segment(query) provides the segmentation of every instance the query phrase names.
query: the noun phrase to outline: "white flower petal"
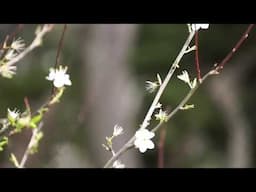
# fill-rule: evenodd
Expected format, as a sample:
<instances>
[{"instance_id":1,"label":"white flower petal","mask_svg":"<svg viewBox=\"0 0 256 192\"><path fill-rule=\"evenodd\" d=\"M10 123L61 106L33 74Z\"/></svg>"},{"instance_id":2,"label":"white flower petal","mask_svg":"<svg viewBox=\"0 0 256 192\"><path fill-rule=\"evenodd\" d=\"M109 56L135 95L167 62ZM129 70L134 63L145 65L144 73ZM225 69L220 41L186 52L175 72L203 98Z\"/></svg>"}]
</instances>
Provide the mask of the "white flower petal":
<instances>
[{"instance_id":1,"label":"white flower petal","mask_svg":"<svg viewBox=\"0 0 256 192\"><path fill-rule=\"evenodd\" d=\"M139 148L139 150L142 154L143 153L148 149L152 149L154 148L154 144L150 139L154 137L155 135L155 133L151 132L146 129L142 129L138 130L135 134L135 140L134 142L135 148Z\"/></svg>"},{"instance_id":2,"label":"white flower petal","mask_svg":"<svg viewBox=\"0 0 256 192\"><path fill-rule=\"evenodd\" d=\"M152 132L148 132L147 134L147 138L150 139L154 137L155 135L156 134Z\"/></svg>"},{"instance_id":3,"label":"white flower petal","mask_svg":"<svg viewBox=\"0 0 256 192\"><path fill-rule=\"evenodd\" d=\"M151 140L147 140L146 142L148 142L146 144L148 149L153 149L155 145L154 144Z\"/></svg>"},{"instance_id":4,"label":"white flower petal","mask_svg":"<svg viewBox=\"0 0 256 192\"><path fill-rule=\"evenodd\" d=\"M67 73L66 75L67 67L65 67L59 66L59 69L52 69L51 67L49 75L45 78L48 80L53 81L54 86L58 88L63 87L65 85L70 85L68 86L72 85L72 83L70 79L70 77Z\"/></svg>"},{"instance_id":5,"label":"white flower petal","mask_svg":"<svg viewBox=\"0 0 256 192\"><path fill-rule=\"evenodd\" d=\"M184 82L189 84L190 82L190 80L188 72L185 70L181 72L183 73L182 74L177 76L177 78L183 81L184 81Z\"/></svg>"},{"instance_id":6,"label":"white flower petal","mask_svg":"<svg viewBox=\"0 0 256 192\"><path fill-rule=\"evenodd\" d=\"M196 31L200 29L208 29L209 28L209 24L193 24L191 25L192 29L192 30Z\"/></svg>"},{"instance_id":7,"label":"white flower petal","mask_svg":"<svg viewBox=\"0 0 256 192\"><path fill-rule=\"evenodd\" d=\"M146 152L147 148L147 146L143 145L142 144L139 148L140 152L142 153Z\"/></svg>"},{"instance_id":8,"label":"white flower petal","mask_svg":"<svg viewBox=\"0 0 256 192\"><path fill-rule=\"evenodd\" d=\"M49 74L46 78L46 79L51 81L54 80L56 74L55 73L54 69L50 69L50 73Z\"/></svg>"},{"instance_id":9,"label":"white flower petal","mask_svg":"<svg viewBox=\"0 0 256 192\"><path fill-rule=\"evenodd\" d=\"M53 83L55 87L59 88L64 86L64 82L60 79L55 79Z\"/></svg>"},{"instance_id":10,"label":"white flower petal","mask_svg":"<svg viewBox=\"0 0 256 192\"><path fill-rule=\"evenodd\" d=\"M113 136L116 136L114 137L121 135L123 132L123 128L121 126L117 125L114 126Z\"/></svg>"},{"instance_id":11,"label":"white flower petal","mask_svg":"<svg viewBox=\"0 0 256 192\"><path fill-rule=\"evenodd\" d=\"M141 140L137 140L139 139L135 140L134 144L136 147L136 149L137 147L138 149L141 144Z\"/></svg>"}]
</instances>

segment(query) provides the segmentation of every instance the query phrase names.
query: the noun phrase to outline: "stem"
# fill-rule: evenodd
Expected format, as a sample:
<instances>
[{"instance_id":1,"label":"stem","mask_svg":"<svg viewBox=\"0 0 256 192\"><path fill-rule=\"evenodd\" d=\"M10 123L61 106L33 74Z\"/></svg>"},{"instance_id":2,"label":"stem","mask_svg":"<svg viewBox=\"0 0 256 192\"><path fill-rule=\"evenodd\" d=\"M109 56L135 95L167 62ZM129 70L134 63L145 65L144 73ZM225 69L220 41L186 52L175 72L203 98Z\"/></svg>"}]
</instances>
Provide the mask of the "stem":
<instances>
[{"instance_id":1,"label":"stem","mask_svg":"<svg viewBox=\"0 0 256 192\"><path fill-rule=\"evenodd\" d=\"M11 60L6 64L10 66L19 61L23 58L30 52L37 47L40 46L43 36L47 33L50 32L53 27L53 25L44 24L43 28L36 36L32 43L22 52L16 57Z\"/></svg>"},{"instance_id":2,"label":"stem","mask_svg":"<svg viewBox=\"0 0 256 192\"><path fill-rule=\"evenodd\" d=\"M142 128L146 128L149 124L150 119L151 121L151 117L159 100L163 92L171 78L174 72L178 66L179 63L181 59L185 53L187 48L189 45L191 41L194 36L195 32L193 30L189 35L180 52L173 63L168 73L158 91L147 113L141 126L141 130Z\"/></svg>"},{"instance_id":3,"label":"stem","mask_svg":"<svg viewBox=\"0 0 256 192\"><path fill-rule=\"evenodd\" d=\"M196 86L188 92L188 93L183 99L176 107L167 117L167 121L169 121L180 109L182 107L186 104L188 100L192 97L195 92L204 81L211 75L213 75L218 74L215 68L214 70L212 70L205 75L202 79L201 83L197 83L197 86ZM150 131L155 132L164 124L164 121L162 121L158 123L159 124Z\"/></svg>"},{"instance_id":4,"label":"stem","mask_svg":"<svg viewBox=\"0 0 256 192\"><path fill-rule=\"evenodd\" d=\"M149 109L146 115L140 128L140 129L145 128L148 126L149 122L157 104L163 92L171 78L179 63L181 59L186 52L187 48L189 45L194 36L195 32L196 31L191 31L180 52L173 63L168 73L160 87ZM104 166L104 168L107 168L126 151L131 147L133 146L133 143L135 139L135 136L134 136L114 155L116 156L112 156L109 160Z\"/></svg>"},{"instance_id":5,"label":"stem","mask_svg":"<svg viewBox=\"0 0 256 192\"><path fill-rule=\"evenodd\" d=\"M64 26L62 32L61 37L59 41L57 53L56 57L56 61L54 67L56 69L58 67L60 58L60 53L63 46L64 36L67 28L67 24L64 24ZM56 90L54 86L52 84L52 95L55 91Z\"/></svg>"},{"instance_id":6,"label":"stem","mask_svg":"<svg viewBox=\"0 0 256 192\"><path fill-rule=\"evenodd\" d=\"M60 54L61 49L63 46L64 36L67 28L67 24L64 24L64 26L62 32L61 37L59 41L57 53L55 67L53 68L57 68L58 64L59 64Z\"/></svg>"},{"instance_id":7,"label":"stem","mask_svg":"<svg viewBox=\"0 0 256 192\"><path fill-rule=\"evenodd\" d=\"M219 70L223 69L224 65L230 60L235 52L240 48L244 41L248 38L249 34L254 26L254 24L250 24L246 30L243 34L242 36L231 51L220 63L218 66L218 70Z\"/></svg>"},{"instance_id":8,"label":"stem","mask_svg":"<svg viewBox=\"0 0 256 192\"><path fill-rule=\"evenodd\" d=\"M164 147L166 135L166 129L164 128L165 129L161 129L160 138L160 140L158 146L159 150L158 151L158 168L164 168Z\"/></svg>"},{"instance_id":9,"label":"stem","mask_svg":"<svg viewBox=\"0 0 256 192\"><path fill-rule=\"evenodd\" d=\"M195 44L196 48L195 53L195 58L196 68L198 81L201 82L201 75L199 61L199 51L198 38L199 34L198 29L195 33Z\"/></svg>"},{"instance_id":10,"label":"stem","mask_svg":"<svg viewBox=\"0 0 256 192\"><path fill-rule=\"evenodd\" d=\"M23 24L18 24L18 25L14 31L9 35L6 36L6 38L4 42L5 42L9 41L7 40L10 39L14 38L17 33L20 32L23 27ZM2 49L4 44L5 43L1 43L0 45L0 49Z\"/></svg>"},{"instance_id":11,"label":"stem","mask_svg":"<svg viewBox=\"0 0 256 192\"><path fill-rule=\"evenodd\" d=\"M30 151L30 150L34 143L35 139L35 138L37 134L41 129L43 125L42 121L37 128L33 129L32 135L29 143L22 158L21 162L19 166L19 168L24 168L25 164L27 161Z\"/></svg>"},{"instance_id":12,"label":"stem","mask_svg":"<svg viewBox=\"0 0 256 192\"><path fill-rule=\"evenodd\" d=\"M198 88L210 75L214 75L218 74L219 70L222 69L225 64L226 63L230 60L233 55L247 38L252 29L254 25L255 24L250 24L246 31L232 50L222 61L217 67L206 74L202 79L200 83L196 83L198 84L192 89L189 92L175 109L168 115L167 120L168 121L179 111L180 107L184 106L187 102L193 95ZM173 73L177 67L182 57L186 52L186 49L193 37L195 33L194 31L191 31L182 49L174 62L165 79L163 83L160 87L150 108L141 126L141 128L146 128L148 124L149 119L150 120L153 113L155 107L159 100L161 95L165 88ZM109 166L125 152L130 148L133 147L133 143L135 139L135 135L116 153L116 155L111 158L105 165L104 168L108 168ZM150 131L155 132L162 126L162 124L165 122L160 122L160 123Z\"/></svg>"}]
</instances>

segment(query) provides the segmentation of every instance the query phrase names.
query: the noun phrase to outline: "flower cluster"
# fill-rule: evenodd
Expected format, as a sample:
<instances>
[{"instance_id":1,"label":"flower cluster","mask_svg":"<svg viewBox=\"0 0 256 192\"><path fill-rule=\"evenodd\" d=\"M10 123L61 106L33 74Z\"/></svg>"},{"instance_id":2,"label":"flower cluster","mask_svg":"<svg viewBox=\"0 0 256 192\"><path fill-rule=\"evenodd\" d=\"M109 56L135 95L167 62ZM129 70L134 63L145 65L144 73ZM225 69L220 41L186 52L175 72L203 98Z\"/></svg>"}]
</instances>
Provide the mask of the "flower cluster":
<instances>
[{"instance_id":1,"label":"flower cluster","mask_svg":"<svg viewBox=\"0 0 256 192\"><path fill-rule=\"evenodd\" d=\"M3 77L8 78L12 78L16 73L17 67L13 64L15 63L9 63L18 56L25 48L25 44L23 39L19 38L18 38L11 43L11 45L7 45L7 38L6 41L5 41L1 50L4 55L2 56L1 54L0 67L0 73Z\"/></svg>"}]
</instances>

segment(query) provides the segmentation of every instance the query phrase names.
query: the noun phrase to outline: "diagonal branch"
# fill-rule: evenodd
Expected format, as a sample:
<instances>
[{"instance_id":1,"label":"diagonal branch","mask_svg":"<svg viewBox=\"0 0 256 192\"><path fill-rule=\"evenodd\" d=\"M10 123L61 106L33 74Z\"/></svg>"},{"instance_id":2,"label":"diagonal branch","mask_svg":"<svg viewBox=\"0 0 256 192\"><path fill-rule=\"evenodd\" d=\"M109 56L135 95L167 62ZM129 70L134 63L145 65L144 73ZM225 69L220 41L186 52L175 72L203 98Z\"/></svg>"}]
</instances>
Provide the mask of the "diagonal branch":
<instances>
[{"instance_id":1,"label":"diagonal branch","mask_svg":"<svg viewBox=\"0 0 256 192\"><path fill-rule=\"evenodd\" d=\"M174 72L179 65L178 64L180 63L181 59L184 55L185 54L188 47L194 36L195 32L196 31L191 31L180 52L173 63L168 73L160 87L149 109L146 115L140 128L140 129L145 128L148 126L149 122L157 104L158 104L160 98L163 92L171 78ZM126 151L133 146L133 143L135 139L135 136L134 136L118 151L117 151L115 155L111 157L111 159L105 164L104 168L107 168Z\"/></svg>"},{"instance_id":2,"label":"diagonal branch","mask_svg":"<svg viewBox=\"0 0 256 192\"><path fill-rule=\"evenodd\" d=\"M21 60L23 58L30 52L37 47L41 45L42 40L46 33L50 32L52 29L54 25L50 24L45 24L42 29L38 34L37 33L35 38L29 46L22 52L14 58L7 63L7 64L5 65L10 66Z\"/></svg>"},{"instance_id":3,"label":"diagonal branch","mask_svg":"<svg viewBox=\"0 0 256 192\"><path fill-rule=\"evenodd\" d=\"M219 71L223 69L224 65L231 59L233 55L241 46L248 37L250 32L251 32L255 24L250 24L246 30L243 34L242 36L236 44L229 54L227 54L227 56L222 60L218 66L218 69Z\"/></svg>"},{"instance_id":4,"label":"diagonal branch","mask_svg":"<svg viewBox=\"0 0 256 192\"><path fill-rule=\"evenodd\" d=\"M198 81L201 82L201 75L199 61L199 47L198 38L199 34L198 29L195 33L195 44L196 48L195 53L195 60L197 75Z\"/></svg>"}]
</instances>

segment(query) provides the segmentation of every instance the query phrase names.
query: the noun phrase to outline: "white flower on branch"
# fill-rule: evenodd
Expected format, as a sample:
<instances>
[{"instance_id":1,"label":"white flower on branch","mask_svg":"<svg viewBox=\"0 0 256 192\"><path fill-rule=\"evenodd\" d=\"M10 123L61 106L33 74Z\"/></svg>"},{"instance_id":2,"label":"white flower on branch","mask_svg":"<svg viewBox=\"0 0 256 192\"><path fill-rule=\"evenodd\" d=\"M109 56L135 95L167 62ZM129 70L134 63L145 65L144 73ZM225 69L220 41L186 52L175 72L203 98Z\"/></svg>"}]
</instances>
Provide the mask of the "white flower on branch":
<instances>
[{"instance_id":1,"label":"white flower on branch","mask_svg":"<svg viewBox=\"0 0 256 192\"><path fill-rule=\"evenodd\" d=\"M9 61L13 59L17 56L17 53L13 52L15 51L11 49L9 50L8 51L6 55L5 54L5 59Z\"/></svg>"},{"instance_id":2,"label":"white flower on branch","mask_svg":"<svg viewBox=\"0 0 256 192\"><path fill-rule=\"evenodd\" d=\"M8 78L12 78L14 74L15 76L17 68L16 66L4 64L5 65L0 66L0 73L3 77Z\"/></svg>"},{"instance_id":3,"label":"white flower on branch","mask_svg":"<svg viewBox=\"0 0 256 192\"><path fill-rule=\"evenodd\" d=\"M157 88L159 86L158 82L156 82L146 81L146 89L149 93L153 93Z\"/></svg>"},{"instance_id":4,"label":"white flower on branch","mask_svg":"<svg viewBox=\"0 0 256 192\"><path fill-rule=\"evenodd\" d=\"M123 128L121 126L117 125L114 126L113 136L115 137L120 135L123 134Z\"/></svg>"},{"instance_id":5,"label":"white flower on branch","mask_svg":"<svg viewBox=\"0 0 256 192\"><path fill-rule=\"evenodd\" d=\"M113 168L125 168L125 164L122 164L120 160L116 160L113 164Z\"/></svg>"},{"instance_id":6,"label":"white flower on branch","mask_svg":"<svg viewBox=\"0 0 256 192\"><path fill-rule=\"evenodd\" d=\"M190 80L188 72L185 70L181 72L183 73L182 74L177 76L177 78L185 82L186 83L190 84Z\"/></svg>"},{"instance_id":7,"label":"white flower on branch","mask_svg":"<svg viewBox=\"0 0 256 192\"><path fill-rule=\"evenodd\" d=\"M192 30L196 31L200 29L208 29L209 28L209 24L192 24L191 26Z\"/></svg>"},{"instance_id":8,"label":"white flower on branch","mask_svg":"<svg viewBox=\"0 0 256 192\"><path fill-rule=\"evenodd\" d=\"M149 139L152 139L155 135L155 133L151 132L146 129L142 129L138 130L135 134L135 140L134 142L135 148L139 148L139 150L142 154L143 153L148 149L153 149L154 147L154 143Z\"/></svg>"},{"instance_id":9,"label":"white flower on branch","mask_svg":"<svg viewBox=\"0 0 256 192\"><path fill-rule=\"evenodd\" d=\"M162 105L159 101L155 107L155 109L161 108L162 106Z\"/></svg>"},{"instance_id":10,"label":"white flower on branch","mask_svg":"<svg viewBox=\"0 0 256 192\"><path fill-rule=\"evenodd\" d=\"M158 120L162 122L167 122L167 117L168 119L167 112L166 111L162 111L162 109L160 109L158 114L155 115L157 121Z\"/></svg>"},{"instance_id":11,"label":"white flower on branch","mask_svg":"<svg viewBox=\"0 0 256 192\"><path fill-rule=\"evenodd\" d=\"M8 118L10 118L14 120L16 120L20 114L18 110L15 108L12 112L8 107Z\"/></svg>"},{"instance_id":12,"label":"white flower on branch","mask_svg":"<svg viewBox=\"0 0 256 192\"><path fill-rule=\"evenodd\" d=\"M185 70L181 72L183 73L182 74L177 76L177 78L183 81L188 84L191 89L192 89L196 86L197 82L196 77L193 81L192 83L190 80L189 75L187 71Z\"/></svg>"},{"instance_id":13,"label":"white flower on branch","mask_svg":"<svg viewBox=\"0 0 256 192\"><path fill-rule=\"evenodd\" d=\"M48 79L46 80L53 81L54 86L58 88L60 88L64 86L64 85L68 85L68 86L72 85L70 78L68 74L66 74L67 68L68 67L65 67L59 66L59 69L55 69L51 68L50 71L49 75L45 78Z\"/></svg>"},{"instance_id":14,"label":"white flower on branch","mask_svg":"<svg viewBox=\"0 0 256 192\"><path fill-rule=\"evenodd\" d=\"M20 38L16 39L16 40L12 42L11 47L12 49L18 52L20 52L25 49L25 44L23 39Z\"/></svg>"}]
</instances>

